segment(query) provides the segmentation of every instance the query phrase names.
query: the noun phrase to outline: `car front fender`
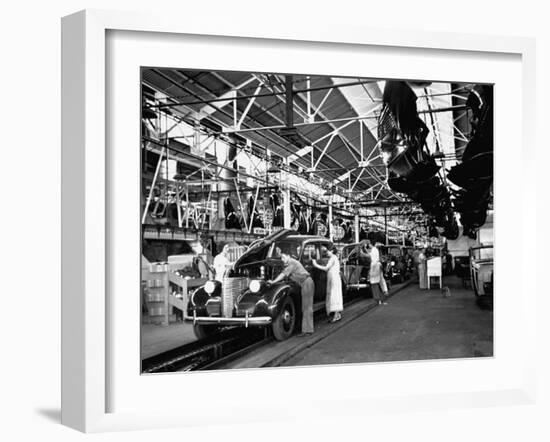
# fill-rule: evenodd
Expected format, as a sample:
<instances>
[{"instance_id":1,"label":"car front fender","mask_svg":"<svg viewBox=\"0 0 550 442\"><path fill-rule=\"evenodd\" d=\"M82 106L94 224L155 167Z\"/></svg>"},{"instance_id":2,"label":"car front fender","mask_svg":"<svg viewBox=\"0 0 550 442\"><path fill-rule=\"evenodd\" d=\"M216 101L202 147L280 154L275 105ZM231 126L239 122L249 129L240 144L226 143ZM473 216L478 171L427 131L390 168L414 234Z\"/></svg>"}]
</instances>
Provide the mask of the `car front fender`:
<instances>
[{"instance_id":1,"label":"car front fender","mask_svg":"<svg viewBox=\"0 0 550 442\"><path fill-rule=\"evenodd\" d=\"M292 284L291 284L285 282L273 285L266 286L258 293L246 292L243 297L239 301L239 307L250 309L254 305L253 312L254 316L261 315L267 315L275 318L279 313L283 299L288 295L296 292L296 291Z\"/></svg>"}]
</instances>

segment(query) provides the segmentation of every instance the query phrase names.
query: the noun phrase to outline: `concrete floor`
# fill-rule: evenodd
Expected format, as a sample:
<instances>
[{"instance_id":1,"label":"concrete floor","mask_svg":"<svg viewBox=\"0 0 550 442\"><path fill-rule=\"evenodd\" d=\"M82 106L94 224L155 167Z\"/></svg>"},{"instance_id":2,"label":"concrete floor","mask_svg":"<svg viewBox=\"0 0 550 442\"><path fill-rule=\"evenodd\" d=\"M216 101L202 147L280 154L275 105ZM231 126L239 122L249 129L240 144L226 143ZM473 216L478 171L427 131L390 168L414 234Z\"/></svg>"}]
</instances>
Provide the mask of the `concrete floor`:
<instances>
[{"instance_id":1,"label":"concrete floor","mask_svg":"<svg viewBox=\"0 0 550 442\"><path fill-rule=\"evenodd\" d=\"M142 324L141 333L141 358L144 359L175 348L196 340L193 330L193 326L188 323L176 322L166 326L151 324Z\"/></svg>"},{"instance_id":2,"label":"concrete floor","mask_svg":"<svg viewBox=\"0 0 550 442\"><path fill-rule=\"evenodd\" d=\"M430 290L421 290L414 284L402 290L389 300L388 305L379 306L356 319L319 342L283 363L282 366L297 366L342 363L397 361L493 356L493 312L479 309L475 302L475 297L472 291L463 289L459 279L455 277L447 277L443 282L451 291L451 297L443 297L439 288Z\"/></svg>"},{"instance_id":3,"label":"concrete floor","mask_svg":"<svg viewBox=\"0 0 550 442\"><path fill-rule=\"evenodd\" d=\"M288 360L295 354L301 353L306 348L315 346L318 342L326 338L340 328L346 327L348 323L365 314L371 309L376 308L376 302L371 298L358 298L356 302L347 304L344 309L342 320L336 323L328 323L325 314L323 305L320 314L315 316L314 323L314 333L308 337L300 337L296 335L282 342L273 341L263 346L248 353L243 357L230 362L223 367L227 369L236 368L240 369L247 368L270 367L281 366L283 362ZM408 282L404 284L396 284L390 290L391 295L408 286Z\"/></svg>"}]
</instances>

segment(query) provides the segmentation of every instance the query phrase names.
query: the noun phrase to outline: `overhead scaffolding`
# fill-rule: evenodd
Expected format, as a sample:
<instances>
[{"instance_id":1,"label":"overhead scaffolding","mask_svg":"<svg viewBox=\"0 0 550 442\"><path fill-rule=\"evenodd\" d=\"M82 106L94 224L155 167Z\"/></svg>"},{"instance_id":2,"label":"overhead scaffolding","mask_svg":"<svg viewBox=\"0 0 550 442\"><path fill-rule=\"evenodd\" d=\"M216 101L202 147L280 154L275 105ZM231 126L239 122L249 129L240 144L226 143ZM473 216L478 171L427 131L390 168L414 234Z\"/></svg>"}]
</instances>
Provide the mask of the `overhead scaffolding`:
<instances>
[{"instance_id":1,"label":"overhead scaffolding","mask_svg":"<svg viewBox=\"0 0 550 442\"><path fill-rule=\"evenodd\" d=\"M179 69L154 68L143 72L143 82L163 98L157 102L145 100L144 109L173 122L165 125L167 138L158 139L145 135L144 148L159 155L158 164L170 157L193 171L181 175L178 180L163 179L164 192L172 197L178 209L178 226L206 226L212 227L213 210L217 210L220 219L223 199L233 195L246 231L251 232L253 216L262 193L280 190L284 207L284 227L290 226L291 201L300 195L307 210L325 211L330 219L337 217L352 220L356 239L358 227L381 216L371 212L375 204L388 204L395 207L411 205L411 201L388 186L385 166L378 152L375 127L367 121L376 121L383 102L378 79L341 79L317 76L186 71ZM464 98L467 88L454 85L444 92L436 84L424 88L418 96L427 106L419 108L419 115L428 115L437 152L446 152L437 160L443 164L453 164L457 155L448 153L449 145L437 120L439 114L450 114L454 124L455 137L466 138L460 124L467 115ZM159 181L158 170L145 181L151 185L145 199L143 221L154 197L153 190ZM188 124L196 128L190 150L184 143L176 144L177 140L190 141L189 135L178 133L177 125ZM383 230L387 235L398 215L384 207ZM227 155L233 160L221 160L215 155L207 154L216 143L223 144ZM240 168L233 159L246 154L250 167ZM246 213L244 208L250 196L252 213ZM266 171L274 165L280 171L270 176ZM409 213L423 213L417 204ZM331 193L330 197L322 197L325 192ZM270 157L261 153L270 151Z\"/></svg>"}]
</instances>

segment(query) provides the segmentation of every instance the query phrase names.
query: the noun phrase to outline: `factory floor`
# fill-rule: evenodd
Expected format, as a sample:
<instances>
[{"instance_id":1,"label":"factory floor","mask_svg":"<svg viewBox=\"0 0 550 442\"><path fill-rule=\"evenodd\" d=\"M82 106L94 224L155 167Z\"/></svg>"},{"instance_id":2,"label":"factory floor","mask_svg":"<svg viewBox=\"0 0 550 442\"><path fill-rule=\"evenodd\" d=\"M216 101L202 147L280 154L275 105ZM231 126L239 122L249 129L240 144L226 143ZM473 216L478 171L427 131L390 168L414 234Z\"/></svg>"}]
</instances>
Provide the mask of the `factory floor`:
<instances>
[{"instance_id":1,"label":"factory floor","mask_svg":"<svg viewBox=\"0 0 550 442\"><path fill-rule=\"evenodd\" d=\"M196 340L193 330L193 324L181 322L174 322L167 326L152 324L142 324L141 333L141 358L145 359L178 347Z\"/></svg>"},{"instance_id":2,"label":"factory floor","mask_svg":"<svg viewBox=\"0 0 550 442\"><path fill-rule=\"evenodd\" d=\"M335 331L325 338L285 361L281 366L296 366L343 363L425 360L432 359L488 357L493 355L493 311L481 309L476 303L476 298L471 290L463 288L461 280L454 276L444 278L443 285L449 288L449 292L434 288L427 290L420 290L417 284L412 284L397 293L389 299L387 305L380 305Z\"/></svg>"}]
</instances>

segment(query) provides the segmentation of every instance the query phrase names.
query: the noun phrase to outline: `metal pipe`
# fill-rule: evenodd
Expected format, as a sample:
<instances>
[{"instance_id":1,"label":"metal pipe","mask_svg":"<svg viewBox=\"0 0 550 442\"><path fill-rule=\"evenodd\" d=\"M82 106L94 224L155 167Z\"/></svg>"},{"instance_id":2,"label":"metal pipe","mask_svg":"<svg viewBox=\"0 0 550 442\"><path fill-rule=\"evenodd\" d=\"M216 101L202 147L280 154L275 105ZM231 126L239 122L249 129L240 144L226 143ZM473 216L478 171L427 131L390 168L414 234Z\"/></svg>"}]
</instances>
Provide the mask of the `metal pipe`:
<instances>
[{"instance_id":1,"label":"metal pipe","mask_svg":"<svg viewBox=\"0 0 550 442\"><path fill-rule=\"evenodd\" d=\"M244 212L243 207L242 201L240 195L239 187L238 186L237 180L238 179L234 178L234 182L239 202L240 209L241 213L241 215L245 223L245 228L248 232L249 231L248 226L247 219Z\"/></svg>"},{"instance_id":2,"label":"metal pipe","mask_svg":"<svg viewBox=\"0 0 550 442\"><path fill-rule=\"evenodd\" d=\"M178 227L182 228L182 218L180 201L179 190L179 184L176 183L176 203L177 209L178 223Z\"/></svg>"},{"instance_id":3,"label":"metal pipe","mask_svg":"<svg viewBox=\"0 0 550 442\"><path fill-rule=\"evenodd\" d=\"M342 118L330 120L316 121L309 122L305 123L297 123L292 127L300 127L313 125L334 123L343 122L351 122L359 120L370 119L378 119L378 116L368 115L370 116L362 116ZM287 127L283 125L278 125L274 126L265 126L261 127L251 128L236 130L229 128L223 128L222 133L242 133L255 131L270 130L283 129ZM341 127L334 130L335 133L342 129L344 127ZM321 141L320 139L315 142Z\"/></svg>"},{"instance_id":4,"label":"metal pipe","mask_svg":"<svg viewBox=\"0 0 550 442\"><path fill-rule=\"evenodd\" d=\"M294 127L299 127L322 124L327 124L341 122L350 122L359 120L376 119L380 118L376 115L367 115L363 116L351 117L319 121L313 121L305 123L300 123L294 124ZM282 129L288 126L277 125L275 126L267 126L235 130L230 128L224 128L221 133L241 133L257 131ZM467 109L467 106L459 105L460 106L455 106L418 111L418 114L429 114L443 112L447 112Z\"/></svg>"},{"instance_id":5,"label":"metal pipe","mask_svg":"<svg viewBox=\"0 0 550 442\"><path fill-rule=\"evenodd\" d=\"M430 114L435 113L453 111L469 109L466 105L455 105L457 106L453 106L442 108L437 108L426 110L424 110L418 111L418 114Z\"/></svg>"},{"instance_id":6,"label":"metal pipe","mask_svg":"<svg viewBox=\"0 0 550 442\"><path fill-rule=\"evenodd\" d=\"M211 202L212 188L210 187L209 193L208 195L206 207L204 212L204 216L201 223L201 230L202 228L203 230L206 219L206 215L209 210L210 207L211 209ZM212 215L211 213L209 218L211 219Z\"/></svg>"},{"instance_id":7,"label":"metal pipe","mask_svg":"<svg viewBox=\"0 0 550 442\"><path fill-rule=\"evenodd\" d=\"M257 186L256 193L253 206L251 213L250 222L248 230L249 233L253 232L252 231L253 224L254 218L254 214L258 197L259 193L259 189L260 185L258 184Z\"/></svg>"}]
</instances>

